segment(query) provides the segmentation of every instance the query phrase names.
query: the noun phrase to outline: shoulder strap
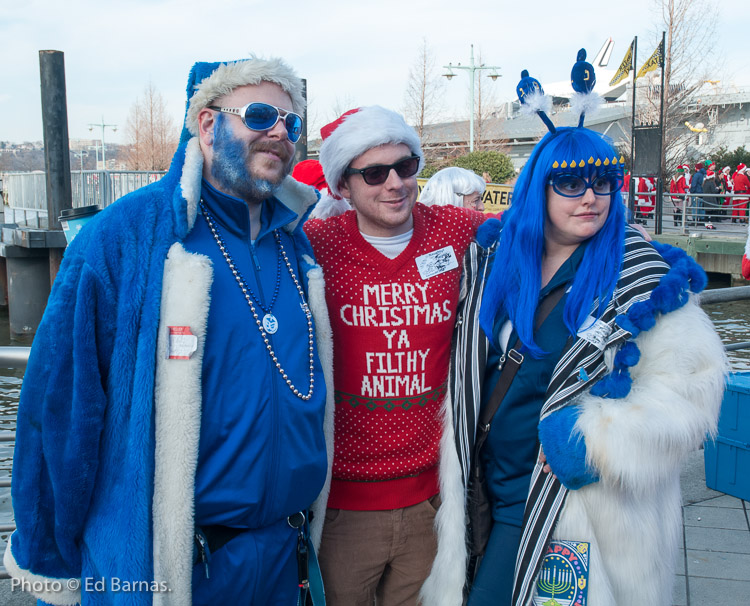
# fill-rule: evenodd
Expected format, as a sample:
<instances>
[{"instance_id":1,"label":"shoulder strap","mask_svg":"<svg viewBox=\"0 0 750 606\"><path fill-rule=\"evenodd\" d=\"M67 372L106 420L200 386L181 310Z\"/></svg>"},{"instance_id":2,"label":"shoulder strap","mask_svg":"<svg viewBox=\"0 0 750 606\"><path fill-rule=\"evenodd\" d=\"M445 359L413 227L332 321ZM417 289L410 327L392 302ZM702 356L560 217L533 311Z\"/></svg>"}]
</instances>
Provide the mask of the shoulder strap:
<instances>
[{"instance_id":1,"label":"shoulder strap","mask_svg":"<svg viewBox=\"0 0 750 606\"><path fill-rule=\"evenodd\" d=\"M480 415L479 426L483 433L488 433L490 423L500 405L524 359L523 355L519 351L522 341L518 339L513 347L506 352L505 357L506 358L500 373L500 377L490 398ZM557 287L544 298L538 308L535 318L534 331L537 331L563 296L568 285L564 284ZM480 443L477 448L482 448Z\"/></svg>"}]
</instances>

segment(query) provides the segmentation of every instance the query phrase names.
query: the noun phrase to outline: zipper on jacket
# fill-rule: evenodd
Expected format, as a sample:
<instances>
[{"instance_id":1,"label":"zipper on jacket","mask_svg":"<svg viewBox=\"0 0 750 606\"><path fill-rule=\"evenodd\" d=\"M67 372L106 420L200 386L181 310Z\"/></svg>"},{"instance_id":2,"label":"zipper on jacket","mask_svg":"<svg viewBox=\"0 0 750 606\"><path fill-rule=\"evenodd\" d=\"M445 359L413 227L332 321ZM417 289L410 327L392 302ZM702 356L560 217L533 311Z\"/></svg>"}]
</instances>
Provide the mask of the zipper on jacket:
<instances>
[{"instance_id":1,"label":"zipper on jacket","mask_svg":"<svg viewBox=\"0 0 750 606\"><path fill-rule=\"evenodd\" d=\"M268 376L272 377L270 402L271 414L271 437L270 462L267 469L266 496L263 511L261 515L264 519L268 512L267 505L276 503L276 489L278 473L278 459L279 441L278 437L279 417L279 405L278 380L280 376L270 357L266 356L268 370ZM255 249L255 244L249 242L249 248L253 263L253 272L260 300L266 302L262 287L262 282L259 274L261 267ZM273 339L273 335L266 333L266 337L272 348L276 351ZM274 238L271 233L267 237ZM278 250L276 254L282 254ZM259 310L262 314L264 310Z\"/></svg>"},{"instance_id":2,"label":"zipper on jacket","mask_svg":"<svg viewBox=\"0 0 750 606\"><path fill-rule=\"evenodd\" d=\"M261 271L261 267L255 251L255 245L252 243L250 243L249 246L251 257L253 261L254 267L256 271ZM258 285L259 291L261 290L260 283L261 282L257 281ZM262 299L262 291L260 295Z\"/></svg>"}]
</instances>

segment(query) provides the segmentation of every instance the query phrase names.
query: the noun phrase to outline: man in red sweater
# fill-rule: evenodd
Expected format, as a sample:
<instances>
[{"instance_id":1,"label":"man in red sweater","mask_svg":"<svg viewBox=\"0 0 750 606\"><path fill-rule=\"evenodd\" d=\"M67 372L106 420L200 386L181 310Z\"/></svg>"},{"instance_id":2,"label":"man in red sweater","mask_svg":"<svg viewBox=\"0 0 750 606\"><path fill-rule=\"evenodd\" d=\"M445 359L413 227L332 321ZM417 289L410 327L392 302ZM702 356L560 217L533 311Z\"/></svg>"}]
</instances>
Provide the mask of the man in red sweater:
<instances>
[{"instance_id":1,"label":"man in red sweater","mask_svg":"<svg viewBox=\"0 0 750 606\"><path fill-rule=\"evenodd\" d=\"M376 106L352 110L322 129L320 160L331 192L349 200L354 210L323 220L310 219L304 226L326 278L326 296L333 333L335 404L332 474L325 513L319 556L329 606L370 606L377 595L378 605L415 605L435 559L439 538L433 526L441 502L442 458L447 449L454 448L453 439L441 441L447 420L444 410L451 338L456 319L463 256L485 215L458 206L427 206L417 203L417 174L425 163L418 136L399 114Z\"/></svg>"}]
</instances>

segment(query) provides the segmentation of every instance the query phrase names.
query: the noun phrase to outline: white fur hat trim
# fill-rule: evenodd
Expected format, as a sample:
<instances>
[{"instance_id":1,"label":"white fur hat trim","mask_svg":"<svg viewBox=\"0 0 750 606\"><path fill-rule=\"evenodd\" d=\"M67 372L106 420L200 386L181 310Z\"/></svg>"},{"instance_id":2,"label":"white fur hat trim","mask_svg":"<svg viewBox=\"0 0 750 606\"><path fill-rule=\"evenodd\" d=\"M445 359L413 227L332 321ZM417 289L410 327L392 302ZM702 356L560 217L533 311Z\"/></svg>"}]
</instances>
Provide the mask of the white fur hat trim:
<instances>
[{"instance_id":1,"label":"white fur hat trim","mask_svg":"<svg viewBox=\"0 0 750 606\"><path fill-rule=\"evenodd\" d=\"M352 161L370 149L387 144L406 144L413 154L420 157L418 172L422 170L424 163L424 155L421 148L420 140L415 130L405 122L402 116L395 112L379 106L367 106L348 116L344 120L323 142L320 149L320 160L329 189L336 195L341 196L339 186L344 172Z\"/></svg>"},{"instance_id":2,"label":"white fur hat trim","mask_svg":"<svg viewBox=\"0 0 750 606\"><path fill-rule=\"evenodd\" d=\"M198 135L198 113L217 99L231 93L236 88L247 85L256 85L263 81L273 82L278 85L291 97L293 111L303 116L306 105L301 78L297 76L293 69L280 58L260 59L252 54L250 59L226 63L222 64L196 86L196 92L190 99L189 106L186 117L186 126L193 137Z\"/></svg>"}]
</instances>

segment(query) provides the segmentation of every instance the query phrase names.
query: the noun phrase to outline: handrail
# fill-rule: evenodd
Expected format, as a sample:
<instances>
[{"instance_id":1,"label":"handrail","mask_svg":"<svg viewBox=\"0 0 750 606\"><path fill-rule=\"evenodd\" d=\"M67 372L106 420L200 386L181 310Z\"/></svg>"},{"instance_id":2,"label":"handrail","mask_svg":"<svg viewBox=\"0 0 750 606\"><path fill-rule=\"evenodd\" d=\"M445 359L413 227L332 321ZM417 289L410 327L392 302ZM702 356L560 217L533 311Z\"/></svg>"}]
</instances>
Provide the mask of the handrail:
<instances>
[{"instance_id":1,"label":"handrail","mask_svg":"<svg viewBox=\"0 0 750 606\"><path fill-rule=\"evenodd\" d=\"M746 299L750 298L750 286L740 286L738 287L734 287L710 290L703 291L700 295L700 301L701 305L738 300Z\"/></svg>"},{"instance_id":2,"label":"handrail","mask_svg":"<svg viewBox=\"0 0 750 606\"><path fill-rule=\"evenodd\" d=\"M750 286L741 286L716 289L703 291L699 296L699 300L701 305L738 300L750 299ZM0 346L0 368L25 368L28 362L28 359L31 348L19 346ZM735 346L731 350L727 348L728 351L739 349L736 344L732 344ZM0 436L0 441L4 441L4 437Z\"/></svg>"},{"instance_id":3,"label":"handrail","mask_svg":"<svg viewBox=\"0 0 750 606\"><path fill-rule=\"evenodd\" d=\"M31 348L29 347L13 346L2 346L0 349L0 368L25 368L28 362L28 359Z\"/></svg>"}]
</instances>

